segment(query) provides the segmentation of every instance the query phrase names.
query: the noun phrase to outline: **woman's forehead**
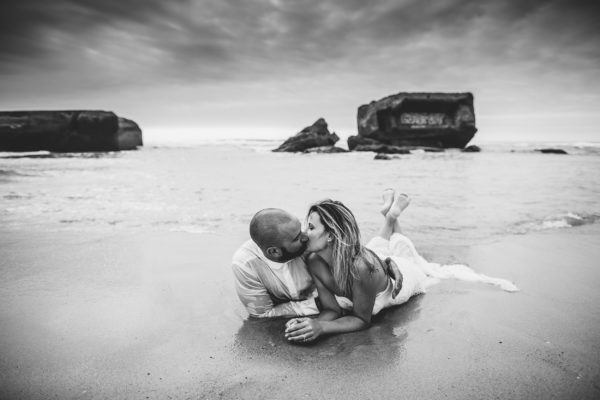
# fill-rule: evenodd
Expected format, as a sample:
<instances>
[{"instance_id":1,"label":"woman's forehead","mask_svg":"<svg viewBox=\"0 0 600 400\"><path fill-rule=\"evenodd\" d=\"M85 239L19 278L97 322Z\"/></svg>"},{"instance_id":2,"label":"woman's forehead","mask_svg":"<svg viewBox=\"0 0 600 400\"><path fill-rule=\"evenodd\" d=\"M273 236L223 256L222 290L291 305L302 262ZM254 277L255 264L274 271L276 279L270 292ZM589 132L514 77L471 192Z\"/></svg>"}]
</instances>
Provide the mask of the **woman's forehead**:
<instances>
[{"instance_id":1,"label":"woman's forehead","mask_svg":"<svg viewBox=\"0 0 600 400\"><path fill-rule=\"evenodd\" d=\"M313 225L321 223L319 214L316 212L314 211L310 213L308 217L308 222L313 224Z\"/></svg>"}]
</instances>

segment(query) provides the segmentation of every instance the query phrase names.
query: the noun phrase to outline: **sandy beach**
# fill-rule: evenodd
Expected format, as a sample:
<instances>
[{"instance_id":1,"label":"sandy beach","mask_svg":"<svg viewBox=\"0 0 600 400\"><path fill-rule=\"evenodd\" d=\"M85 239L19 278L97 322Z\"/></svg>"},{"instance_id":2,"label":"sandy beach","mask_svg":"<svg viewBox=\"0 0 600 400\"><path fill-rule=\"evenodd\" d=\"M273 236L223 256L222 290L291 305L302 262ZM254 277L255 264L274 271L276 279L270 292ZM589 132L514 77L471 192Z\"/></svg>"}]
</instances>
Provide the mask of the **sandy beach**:
<instances>
[{"instance_id":1,"label":"sandy beach","mask_svg":"<svg viewBox=\"0 0 600 400\"><path fill-rule=\"evenodd\" d=\"M522 291L510 294L491 286L447 280L402 306L382 312L367 331L325 338L309 346L289 345L282 336L284 320L249 321L234 292L229 265L231 254L245 238L245 231L236 229L218 234L192 234L181 232L134 234L2 231L0 257L2 276L0 291L0 398L5 399L72 399L128 398L137 399L373 398L384 399L411 398L485 398L594 399L600 395L600 321L597 261L600 257L599 229L597 225L506 237L502 240L451 250L477 271L514 281Z\"/></svg>"}]
</instances>

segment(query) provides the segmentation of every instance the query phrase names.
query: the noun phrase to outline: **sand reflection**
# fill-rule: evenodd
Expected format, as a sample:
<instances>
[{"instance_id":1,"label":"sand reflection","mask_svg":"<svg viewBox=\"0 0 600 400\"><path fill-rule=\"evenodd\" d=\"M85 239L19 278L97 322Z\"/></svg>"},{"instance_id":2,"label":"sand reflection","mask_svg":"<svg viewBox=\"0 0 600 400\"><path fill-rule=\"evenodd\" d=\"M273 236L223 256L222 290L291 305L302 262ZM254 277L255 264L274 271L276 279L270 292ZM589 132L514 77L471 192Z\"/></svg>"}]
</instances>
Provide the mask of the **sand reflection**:
<instances>
[{"instance_id":1,"label":"sand reflection","mask_svg":"<svg viewBox=\"0 0 600 400\"><path fill-rule=\"evenodd\" d=\"M346 334L326 337L309 344L290 344L284 337L284 325L287 319L267 320L246 319L236 334L234 341L234 349L242 357L253 360L262 360L277 363L309 364L322 366L330 362L335 363L346 360L350 368L353 360L361 361L356 366L363 366L368 363L369 368L382 368L401 361L405 343L408 339L412 320L416 321L419 317L421 306L422 296L416 296L404 305L385 310L375 317L372 325L368 330Z\"/></svg>"}]
</instances>

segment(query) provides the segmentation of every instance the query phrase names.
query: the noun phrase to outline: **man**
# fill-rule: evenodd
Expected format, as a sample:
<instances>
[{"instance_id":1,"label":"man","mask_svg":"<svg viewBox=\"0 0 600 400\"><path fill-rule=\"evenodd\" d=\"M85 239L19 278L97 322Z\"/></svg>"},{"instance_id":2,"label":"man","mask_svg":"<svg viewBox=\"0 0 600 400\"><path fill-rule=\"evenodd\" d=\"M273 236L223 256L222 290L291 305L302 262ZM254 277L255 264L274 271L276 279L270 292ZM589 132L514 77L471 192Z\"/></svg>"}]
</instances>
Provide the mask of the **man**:
<instances>
[{"instance_id":1,"label":"man","mask_svg":"<svg viewBox=\"0 0 600 400\"><path fill-rule=\"evenodd\" d=\"M251 239L244 243L236 252L233 257L232 267L238 296L248 312L252 317L263 318L304 316L318 314L319 308L317 292L306 264L304 252L307 246L308 238L302 230L300 221L294 216L283 210L270 208L262 210L255 214L250 223L250 233ZM397 267L391 259L385 259L391 277L401 276ZM396 286L395 290L396 294L400 289Z\"/></svg>"}]
</instances>

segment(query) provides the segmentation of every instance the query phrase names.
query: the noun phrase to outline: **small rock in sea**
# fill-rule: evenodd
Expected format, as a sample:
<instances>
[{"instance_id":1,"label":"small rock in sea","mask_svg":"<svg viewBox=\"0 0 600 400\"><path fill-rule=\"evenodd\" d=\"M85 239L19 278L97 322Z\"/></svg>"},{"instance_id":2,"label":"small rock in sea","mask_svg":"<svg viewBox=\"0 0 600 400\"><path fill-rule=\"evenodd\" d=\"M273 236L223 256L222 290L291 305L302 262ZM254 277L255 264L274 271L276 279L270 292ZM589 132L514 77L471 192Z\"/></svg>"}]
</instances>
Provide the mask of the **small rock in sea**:
<instances>
[{"instance_id":1,"label":"small rock in sea","mask_svg":"<svg viewBox=\"0 0 600 400\"><path fill-rule=\"evenodd\" d=\"M384 153L379 153L375 155L374 160L391 160L392 158L392 157Z\"/></svg>"},{"instance_id":2,"label":"small rock in sea","mask_svg":"<svg viewBox=\"0 0 600 400\"><path fill-rule=\"evenodd\" d=\"M271 150L275 152L303 152L303 151L311 148L327 146L333 146L339 139L336 133L328 131L328 124L323 118L319 118L314 124L303 129L295 135L289 138L276 149Z\"/></svg>"},{"instance_id":3,"label":"small rock in sea","mask_svg":"<svg viewBox=\"0 0 600 400\"><path fill-rule=\"evenodd\" d=\"M480 152L481 150L481 148L475 145L470 145L463 149L462 148L462 152Z\"/></svg>"},{"instance_id":4,"label":"small rock in sea","mask_svg":"<svg viewBox=\"0 0 600 400\"><path fill-rule=\"evenodd\" d=\"M534 150L545 154L568 154L565 150L561 149L549 148L546 148L542 149L536 149Z\"/></svg>"}]
</instances>

